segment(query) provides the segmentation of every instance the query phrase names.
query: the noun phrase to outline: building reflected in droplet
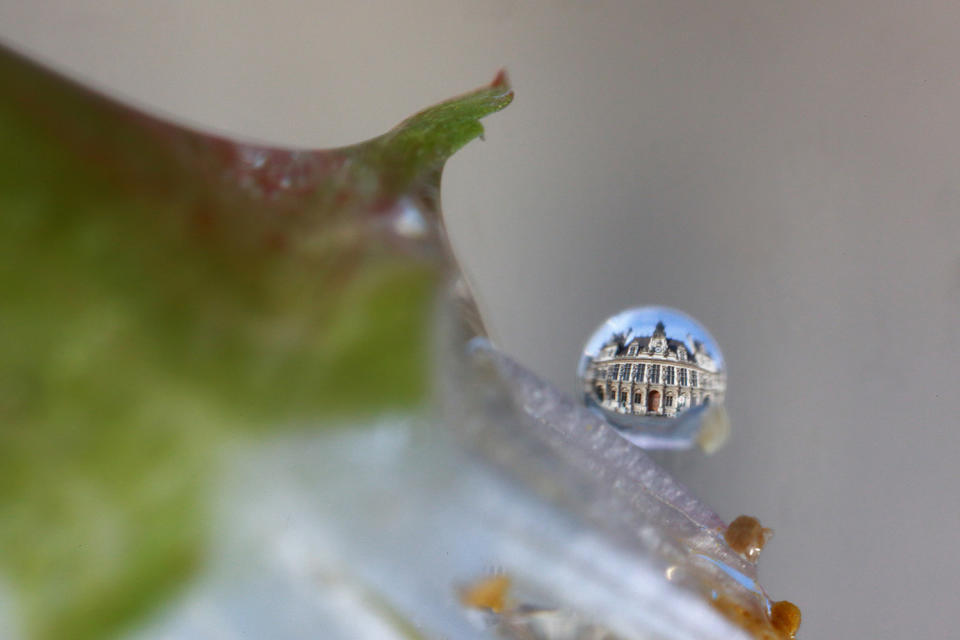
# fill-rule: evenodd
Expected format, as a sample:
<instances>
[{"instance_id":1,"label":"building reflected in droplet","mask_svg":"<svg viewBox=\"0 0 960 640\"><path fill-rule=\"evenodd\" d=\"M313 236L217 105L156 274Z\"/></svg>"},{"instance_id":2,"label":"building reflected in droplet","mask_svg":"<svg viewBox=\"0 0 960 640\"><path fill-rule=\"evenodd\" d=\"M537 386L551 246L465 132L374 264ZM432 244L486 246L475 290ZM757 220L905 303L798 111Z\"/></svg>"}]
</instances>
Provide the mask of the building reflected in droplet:
<instances>
[{"instance_id":1,"label":"building reflected in droplet","mask_svg":"<svg viewBox=\"0 0 960 640\"><path fill-rule=\"evenodd\" d=\"M682 312L664 307L649 306L626 310L607 320L591 337L585 347L578 372L586 404L601 408L613 422L627 426L636 426L637 420L649 417L672 418L694 407L723 402L726 385L723 357L715 341L702 325Z\"/></svg>"}]
</instances>

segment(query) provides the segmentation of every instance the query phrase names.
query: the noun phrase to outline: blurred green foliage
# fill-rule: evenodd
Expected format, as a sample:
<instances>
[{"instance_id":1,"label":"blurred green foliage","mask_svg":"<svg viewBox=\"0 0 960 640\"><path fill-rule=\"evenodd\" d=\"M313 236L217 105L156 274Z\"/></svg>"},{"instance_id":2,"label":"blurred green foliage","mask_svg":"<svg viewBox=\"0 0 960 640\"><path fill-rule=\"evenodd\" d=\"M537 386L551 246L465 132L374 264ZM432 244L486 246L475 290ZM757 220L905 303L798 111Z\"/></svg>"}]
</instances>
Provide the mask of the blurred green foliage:
<instances>
[{"instance_id":1,"label":"blurred green foliage","mask_svg":"<svg viewBox=\"0 0 960 640\"><path fill-rule=\"evenodd\" d=\"M448 274L439 219L433 219L440 241L435 251L391 243L377 223L399 198L409 198L428 209L436 202L440 171L448 155L482 132L478 119L507 105L513 96L504 80L418 114L388 134L357 146L314 154L316 170L294 195L247 190L237 169L243 146L166 124L117 105L0 49L0 289L0 580L11 587L19 620L29 638L52 640L112 637L169 598L204 562L208 528L206 503L219 452L284 427L311 428L350 415L418 405L426 390L430 319L438 285Z\"/></svg>"}]
</instances>

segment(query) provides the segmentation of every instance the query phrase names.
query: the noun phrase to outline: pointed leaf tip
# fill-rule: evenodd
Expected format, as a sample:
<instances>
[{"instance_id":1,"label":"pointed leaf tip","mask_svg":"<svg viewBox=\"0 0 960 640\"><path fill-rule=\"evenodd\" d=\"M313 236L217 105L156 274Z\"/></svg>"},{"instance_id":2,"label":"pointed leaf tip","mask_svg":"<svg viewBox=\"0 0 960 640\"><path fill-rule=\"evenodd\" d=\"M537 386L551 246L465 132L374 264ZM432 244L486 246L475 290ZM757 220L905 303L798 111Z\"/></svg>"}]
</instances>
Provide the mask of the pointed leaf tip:
<instances>
[{"instance_id":1,"label":"pointed leaf tip","mask_svg":"<svg viewBox=\"0 0 960 640\"><path fill-rule=\"evenodd\" d=\"M500 70L490 84L427 108L405 120L389 132L362 145L357 149L364 156L364 163L380 174L384 194L407 192L418 178L435 176L437 171L451 155L471 140L483 134L483 128L479 120L504 108L512 102L514 96L505 70Z\"/></svg>"}]
</instances>

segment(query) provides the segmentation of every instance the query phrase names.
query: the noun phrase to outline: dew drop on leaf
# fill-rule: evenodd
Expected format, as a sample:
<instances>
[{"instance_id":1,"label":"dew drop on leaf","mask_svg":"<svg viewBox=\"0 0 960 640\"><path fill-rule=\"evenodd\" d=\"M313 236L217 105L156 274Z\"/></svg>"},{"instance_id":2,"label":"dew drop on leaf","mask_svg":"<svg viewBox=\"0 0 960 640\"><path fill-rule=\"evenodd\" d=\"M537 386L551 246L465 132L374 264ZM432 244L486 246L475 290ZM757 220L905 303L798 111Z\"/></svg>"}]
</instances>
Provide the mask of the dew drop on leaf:
<instances>
[{"instance_id":1,"label":"dew drop on leaf","mask_svg":"<svg viewBox=\"0 0 960 640\"><path fill-rule=\"evenodd\" d=\"M578 368L579 385L585 405L598 410L631 441L646 448L679 449L699 444L709 451L726 436L726 415L722 410L726 389L726 373L724 359L717 343L703 325L683 312L662 306L645 306L627 309L607 319L586 341Z\"/></svg>"},{"instance_id":2,"label":"dew drop on leaf","mask_svg":"<svg viewBox=\"0 0 960 640\"><path fill-rule=\"evenodd\" d=\"M729 524L724 534L725 542L735 551L750 560L755 562L763 548L774 533L770 528L764 528L756 518L749 516L741 515Z\"/></svg>"}]
</instances>

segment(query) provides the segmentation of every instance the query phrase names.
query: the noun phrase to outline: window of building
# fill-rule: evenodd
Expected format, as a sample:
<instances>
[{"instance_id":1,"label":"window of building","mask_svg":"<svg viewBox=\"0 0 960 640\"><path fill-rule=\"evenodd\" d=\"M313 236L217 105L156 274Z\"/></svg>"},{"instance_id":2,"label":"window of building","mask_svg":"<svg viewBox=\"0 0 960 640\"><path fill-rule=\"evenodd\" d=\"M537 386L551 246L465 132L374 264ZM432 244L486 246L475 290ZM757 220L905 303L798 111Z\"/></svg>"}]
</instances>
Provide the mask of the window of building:
<instances>
[{"instance_id":1,"label":"window of building","mask_svg":"<svg viewBox=\"0 0 960 640\"><path fill-rule=\"evenodd\" d=\"M619 366L620 365L616 364L609 368L610 375L609 377L614 380L617 380L619 375Z\"/></svg>"},{"instance_id":2,"label":"window of building","mask_svg":"<svg viewBox=\"0 0 960 640\"><path fill-rule=\"evenodd\" d=\"M660 365L650 365L649 368L648 382L653 383L659 383L660 377Z\"/></svg>"},{"instance_id":3,"label":"window of building","mask_svg":"<svg viewBox=\"0 0 960 640\"><path fill-rule=\"evenodd\" d=\"M665 383L671 385L675 383L675 366L664 366L664 375Z\"/></svg>"},{"instance_id":4,"label":"window of building","mask_svg":"<svg viewBox=\"0 0 960 640\"><path fill-rule=\"evenodd\" d=\"M637 391L634 395L634 404L637 405L642 405L642 393Z\"/></svg>"},{"instance_id":5,"label":"window of building","mask_svg":"<svg viewBox=\"0 0 960 640\"><path fill-rule=\"evenodd\" d=\"M697 371L691 370L690 375L690 386L693 387L697 387L698 385L698 376Z\"/></svg>"},{"instance_id":6,"label":"window of building","mask_svg":"<svg viewBox=\"0 0 960 640\"><path fill-rule=\"evenodd\" d=\"M641 382L644 380L645 368L645 364L640 363L635 365L634 370L634 381Z\"/></svg>"},{"instance_id":7,"label":"window of building","mask_svg":"<svg viewBox=\"0 0 960 640\"><path fill-rule=\"evenodd\" d=\"M622 368L621 375L621 379L625 381L629 381L630 377L631 364L624 364Z\"/></svg>"},{"instance_id":8,"label":"window of building","mask_svg":"<svg viewBox=\"0 0 960 640\"><path fill-rule=\"evenodd\" d=\"M631 356L635 356L637 352L637 346L634 344L629 347L628 351L628 355Z\"/></svg>"},{"instance_id":9,"label":"window of building","mask_svg":"<svg viewBox=\"0 0 960 640\"><path fill-rule=\"evenodd\" d=\"M604 398L604 389L602 385L598 385L595 390L597 398L598 398L602 401Z\"/></svg>"},{"instance_id":10,"label":"window of building","mask_svg":"<svg viewBox=\"0 0 960 640\"><path fill-rule=\"evenodd\" d=\"M687 370L683 368L679 368L678 373L678 381L680 386L687 386L688 383Z\"/></svg>"},{"instance_id":11,"label":"window of building","mask_svg":"<svg viewBox=\"0 0 960 640\"><path fill-rule=\"evenodd\" d=\"M668 394L665 398L665 406L670 408L673 404L673 396Z\"/></svg>"}]
</instances>

